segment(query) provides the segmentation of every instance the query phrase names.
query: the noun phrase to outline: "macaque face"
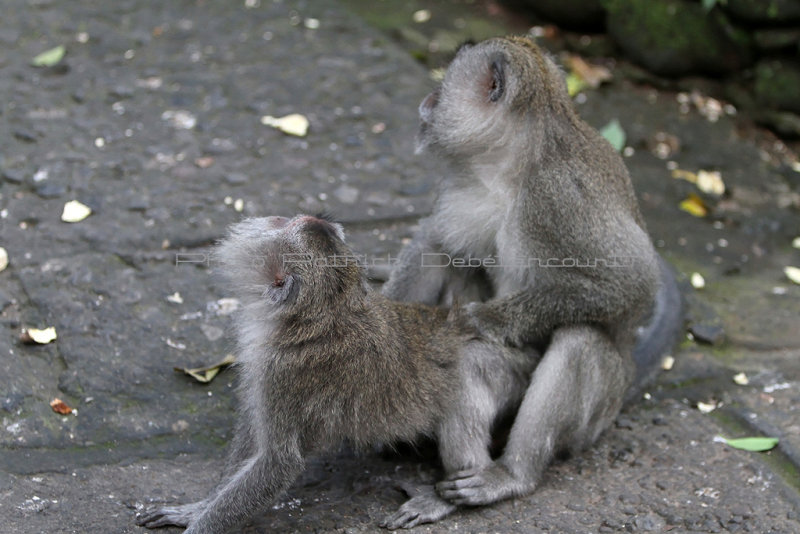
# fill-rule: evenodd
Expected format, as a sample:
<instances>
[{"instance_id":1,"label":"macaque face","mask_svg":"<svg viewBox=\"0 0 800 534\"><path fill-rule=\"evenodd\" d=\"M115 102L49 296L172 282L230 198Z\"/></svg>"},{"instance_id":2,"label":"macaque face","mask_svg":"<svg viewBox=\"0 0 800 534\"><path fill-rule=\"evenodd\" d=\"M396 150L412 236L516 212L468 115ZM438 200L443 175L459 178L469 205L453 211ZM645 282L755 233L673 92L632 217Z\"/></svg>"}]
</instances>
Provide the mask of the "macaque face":
<instances>
[{"instance_id":1,"label":"macaque face","mask_svg":"<svg viewBox=\"0 0 800 534\"><path fill-rule=\"evenodd\" d=\"M353 256L344 241L344 233L341 225L321 216L298 215L290 219L277 216L248 219L232 226L228 237L220 245L217 254L222 263L226 265L226 273L245 299L266 302L277 307L294 304L303 292L303 286L321 296L335 291L337 287L338 265L334 263L334 259Z\"/></svg>"}]
</instances>

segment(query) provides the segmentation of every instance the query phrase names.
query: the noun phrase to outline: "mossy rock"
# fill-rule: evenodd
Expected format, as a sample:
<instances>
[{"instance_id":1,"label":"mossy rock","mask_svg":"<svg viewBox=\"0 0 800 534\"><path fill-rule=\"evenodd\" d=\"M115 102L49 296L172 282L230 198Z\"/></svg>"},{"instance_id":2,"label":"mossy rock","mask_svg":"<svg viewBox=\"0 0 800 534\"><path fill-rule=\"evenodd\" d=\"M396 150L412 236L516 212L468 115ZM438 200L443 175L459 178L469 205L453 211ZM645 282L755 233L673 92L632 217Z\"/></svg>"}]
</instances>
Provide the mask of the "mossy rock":
<instances>
[{"instance_id":1,"label":"mossy rock","mask_svg":"<svg viewBox=\"0 0 800 534\"><path fill-rule=\"evenodd\" d=\"M775 51L795 49L800 43L800 28L771 28L767 29L757 30L753 32L754 43L756 48L763 51Z\"/></svg>"},{"instance_id":2,"label":"mossy rock","mask_svg":"<svg viewBox=\"0 0 800 534\"><path fill-rule=\"evenodd\" d=\"M752 61L751 40L748 34L730 23L725 15L719 10L705 11L700 4L679 0L604 0L603 4L607 10L607 29L617 43L630 58L653 72L667 76L678 76L693 73L713 75L722 75L737 71Z\"/></svg>"},{"instance_id":3,"label":"mossy rock","mask_svg":"<svg viewBox=\"0 0 800 534\"><path fill-rule=\"evenodd\" d=\"M782 60L763 60L756 65L755 72L754 90L757 102L763 106L770 108L800 113L800 63Z\"/></svg>"},{"instance_id":4,"label":"mossy rock","mask_svg":"<svg viewBox=\"0 0 800 534\"><path fill-rule=\"evenodd\" d=\"M514 8L533 12L546 19L566 28L580 30L602 30L604 23L604 12L601 0L505 0L506 4Z\"/></svg>"},{"instance_id":5,"label":"mossy rock","mask_svg":"<svg viewBox=\"0 0 800 534\"><path fill-rule=\"evenodd\" d=\"M749 25L775 24L782 25L800 22L800 0L728 0L724 2L718 2L719 7L732 17Z\"/></svg>"}]
</instances>

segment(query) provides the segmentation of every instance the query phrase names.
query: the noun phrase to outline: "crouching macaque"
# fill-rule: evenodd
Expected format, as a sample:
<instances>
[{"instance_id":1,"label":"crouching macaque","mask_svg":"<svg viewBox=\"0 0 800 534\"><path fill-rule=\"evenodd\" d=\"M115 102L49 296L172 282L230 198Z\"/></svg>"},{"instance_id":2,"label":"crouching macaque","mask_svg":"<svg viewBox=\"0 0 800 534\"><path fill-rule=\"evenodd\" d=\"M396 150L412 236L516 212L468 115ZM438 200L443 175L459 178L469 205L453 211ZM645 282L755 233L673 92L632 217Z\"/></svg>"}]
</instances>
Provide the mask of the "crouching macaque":
<instances>
[{"instance_id":1,"label":"crouching macaque","mask_svg":"<svg viewBox=\"0 0 800 534\"><path fill-rule=\"evenodd\" d=\"M341 226L323 218L301 216L254 218L234 225L218 248L216 255L242 307L235 322L238 343L239 419L223 479L204 501L149 510L137 517L137 524L151 528L169 525L187 526L187 534L225 533L275 501L301 473L308 455L322 453L346 441L360 449L397 441L412 441L425 434L437 438L445 471L452 474L467 467L487 465L491 426L497 415L515 406L523 396L537 358L533 354L483 341L458 317L458 310L448 311L414 303L397 303L367 288L365 276L345 241ZM384 522L388 528L408 527L443 517L455 508L429 487Z\"/></svg>"}]
</instances>

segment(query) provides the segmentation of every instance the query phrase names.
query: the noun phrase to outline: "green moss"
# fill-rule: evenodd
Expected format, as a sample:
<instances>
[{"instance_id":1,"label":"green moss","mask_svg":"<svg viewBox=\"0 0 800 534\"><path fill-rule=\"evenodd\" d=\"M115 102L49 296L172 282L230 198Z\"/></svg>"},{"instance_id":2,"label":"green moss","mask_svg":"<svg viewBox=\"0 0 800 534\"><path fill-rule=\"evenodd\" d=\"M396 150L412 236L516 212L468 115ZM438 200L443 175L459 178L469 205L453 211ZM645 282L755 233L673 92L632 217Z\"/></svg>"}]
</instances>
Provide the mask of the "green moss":
<instances>
[{"instance_id":1,"label":"green moss","mask_svg":"<svg viewBox=\"0 0 800 534\"><path fill-rule=\"evenodd\" d=\"M607 10L609 31L632 58L652 70L666 75L683 74L694 71L717 73L735 69L749 60L750 35L730 24L722 12L715 10L708 14L700 4L673 0L650 0L646 2L635 0L605 0L604 6Z\"/></svg>"},{"instance_id":2,"label":"green moss","mask_svg":"<svg viewBox=\"0 0 800 534\"><path fill-rule=\"evenodd\" d=\"M762 61L756 67L754 89L756 97L759 103L766 106L791 111L800 112L800 96L798 96L798 87L800 87L800 68L793 64L789 64L779 61Z\"/></svg>"}]
</instances>

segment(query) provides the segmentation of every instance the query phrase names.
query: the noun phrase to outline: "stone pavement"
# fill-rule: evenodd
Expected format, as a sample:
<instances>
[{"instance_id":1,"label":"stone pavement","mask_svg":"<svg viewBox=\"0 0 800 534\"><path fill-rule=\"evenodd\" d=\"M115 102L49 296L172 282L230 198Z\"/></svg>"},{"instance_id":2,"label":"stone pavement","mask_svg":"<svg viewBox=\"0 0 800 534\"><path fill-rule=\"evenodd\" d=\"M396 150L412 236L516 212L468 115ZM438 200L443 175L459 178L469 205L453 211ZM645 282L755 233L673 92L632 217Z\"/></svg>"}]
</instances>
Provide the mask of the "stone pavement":
<instances>
[{"instance_id":1,"label":"stone pavement","mask_svg":"<svg viewBox=\"0 0 800 534\"><path fill-rule=\"evenodd\" d=\"M143 532L132 523L136 508L148 502L185 502L202 497L218 477L225 444L231 433L233 373L225 371L205 386L171 369L211 364L232 350L228 335L230 304L207 259L210 245L241 216L329 211L343 221L354 249L379 258L398 251L419 216L429 212L441 163L412 155L417 103L434 86L427 72L387 34L369 26L349 8L333 1L194 2L6 0L0 20L0 246L8 251L9 265L0 275L0 520L3 532ZM707 283L703 291L686 286L690 325L698 335L721 328L725 337L712 347L687 340L676 352L675 368L662 374L646 400L628 408L592 451L552 466L535 495L461 513L417 532L799 532L800 413L800 288L783 277L783 266L800 264L800 252L790 244L799 233L800 180L785 146L741 117L724 115L714 123L671 93L619 81L587 93L579 112L598 128L617 117L627 132L628 162L654 241L684 276L700 271ZM376 523L404 500L397 483L435 479L437 466L429 457L362 455L345 451L315 461L287 495L243 530L247 532L376 532ZM669 158L682 170L719 169L729 191L706 218L694 218L677 207L694 186L671 177L666 162L655 155L660 131L676 136L681 148ZM718 436L772 435L782 439L770 453L739 452L714 440ZM282 116L297 111L311 120L307 138L290 137L259 122L263 115ZM20 329L55 326L59 339L45 346L20 343ZM77 224L60 221L63 205L72 199L89 206L93 214ZM59 44L66 47L66 57L55 67L34 68L30 59ZM78 413L61 416L49 407L59 397ZM731 378L744 371L750 384L736 385ZM702 414L697 404L717 407Z\"/></svg>"}]
</instances>

